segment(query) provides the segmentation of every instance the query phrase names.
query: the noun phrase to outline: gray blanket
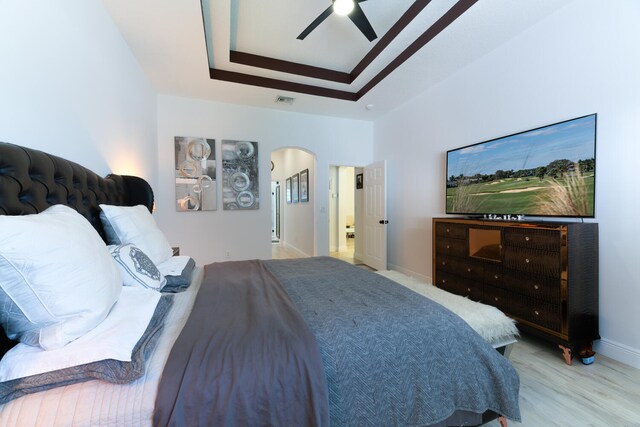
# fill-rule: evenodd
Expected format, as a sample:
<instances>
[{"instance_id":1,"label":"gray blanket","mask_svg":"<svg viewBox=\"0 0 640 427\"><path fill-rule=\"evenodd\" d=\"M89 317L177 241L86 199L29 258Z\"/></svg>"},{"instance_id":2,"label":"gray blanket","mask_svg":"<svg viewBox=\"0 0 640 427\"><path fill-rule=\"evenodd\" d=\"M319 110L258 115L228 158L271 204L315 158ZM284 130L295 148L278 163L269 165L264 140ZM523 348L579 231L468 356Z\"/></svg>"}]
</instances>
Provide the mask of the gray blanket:
<instances>
[{"instance_id":1,"label":"gray blanket","mask_svg":"<svg viewBox=\"0 0 640 427\"><path fill-rule=\"evenodd\" d=\"M259 260L211 264L205 267L205 275L190 317L173 347L163 373L158 390L153 421L155 426L239 426L328 426L328 404L326 379L315 338L282 286Z\"/></svg>"},{"instance_id":2,"label":"gray blanket","mask_svg":"<svg viewBox=\"0 0 640 427\"><path fill-rule=\"evenodd\" d=\"M331 258L321 257L305 259L265 261L266 265L282 283L316 337L326 373L329 389L330 425L335 426L420 426L436 424L463 412L480 413L491 410L514 420L520 420L518 401L519 378L514 368L459 317L436 303L386 278Z\"/></svg>"}]
</instances>

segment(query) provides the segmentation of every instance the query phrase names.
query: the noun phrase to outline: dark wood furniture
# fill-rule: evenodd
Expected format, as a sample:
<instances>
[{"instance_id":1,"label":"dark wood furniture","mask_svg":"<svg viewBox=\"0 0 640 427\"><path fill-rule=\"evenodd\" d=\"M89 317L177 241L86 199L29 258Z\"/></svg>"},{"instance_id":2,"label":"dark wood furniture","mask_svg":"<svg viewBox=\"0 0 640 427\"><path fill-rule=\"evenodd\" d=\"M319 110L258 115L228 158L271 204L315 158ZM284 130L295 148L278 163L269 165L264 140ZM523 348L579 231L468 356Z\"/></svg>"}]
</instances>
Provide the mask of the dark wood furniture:
<instances>
[{"instance_id":1,"label":"dark wood furniture","mask_svg":"<svg viewBox=\"0 0 640 427\"><path fill-rule=\"evenodd\" d=\"M433 273L435 285L450 292L494 306L516 320L520 329L558 344L563 351L566 362L570 364L573 353L583 355L591 350L591 341L599 339L598 326L598 223L495 221L442 218L433 218Z\"/></svg>"}]
</instances>

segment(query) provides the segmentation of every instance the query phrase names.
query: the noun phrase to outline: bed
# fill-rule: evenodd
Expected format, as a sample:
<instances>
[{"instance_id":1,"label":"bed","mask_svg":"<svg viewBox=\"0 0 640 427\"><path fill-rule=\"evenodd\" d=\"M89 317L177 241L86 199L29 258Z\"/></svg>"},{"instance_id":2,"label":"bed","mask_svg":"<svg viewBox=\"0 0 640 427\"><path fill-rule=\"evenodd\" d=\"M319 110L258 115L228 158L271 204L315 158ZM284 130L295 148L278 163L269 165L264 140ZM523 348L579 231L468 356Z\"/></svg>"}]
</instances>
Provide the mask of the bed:
<instances>
[{"instance_id":1,"label":"bed","mask_svg":"<svg viewBox=\"0 0 640 427\"><path fill-rule=\"evenodd\" d=\"M478 425L502 415L519 422L518 376L510 363L458 316L437 303L383 277L325 256L300 260L254 260L211 264L190 269L188 287L181 292L170 294L146 290L158 300L147 325L132 351L141 362L137 379L119 384L96 379L73 381L48 389L26 389L0 406L0 425L346 425ZM150 212L154 196L148 184L141 178L111 175L104 179L75 163L31 149L0 142L0 215L20 216L43 213L65 204L86 218L106 243L113 232L99 216L112 208L145 206ZM4 336L0 340L3 364L18 345ZM121 306L125 287L98 328ZM61 346L74 346L90 333ZM141 246L147 253L157 251L157 246Z\"/></svg>"}]
</instances>

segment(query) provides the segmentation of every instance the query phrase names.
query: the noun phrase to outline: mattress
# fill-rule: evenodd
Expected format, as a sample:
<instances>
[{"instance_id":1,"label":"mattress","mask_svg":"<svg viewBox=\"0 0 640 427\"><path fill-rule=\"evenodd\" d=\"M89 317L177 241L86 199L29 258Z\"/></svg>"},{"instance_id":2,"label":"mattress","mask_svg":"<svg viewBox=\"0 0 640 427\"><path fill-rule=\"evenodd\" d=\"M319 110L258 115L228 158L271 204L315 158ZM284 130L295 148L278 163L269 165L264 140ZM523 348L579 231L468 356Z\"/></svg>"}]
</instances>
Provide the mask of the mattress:
<instances>
[{"instance_id":1,"label":"mattress","mask_svg":"<svg viewBox=\"0 0 640 427\"><path fill-rule=\"evenodd\" d=\"M57 388L23 397L0 406L0 426L66 426L150 426L159 381L170 350L185 324L192 307L202 280L203 268L199 267L193 271L192 285L184 292L175 295L173 307L167 317L164 330L156 348L148 361L145 375L140 379L126 385L118 385L96 380Z\"/></svg>"}]
</instances>

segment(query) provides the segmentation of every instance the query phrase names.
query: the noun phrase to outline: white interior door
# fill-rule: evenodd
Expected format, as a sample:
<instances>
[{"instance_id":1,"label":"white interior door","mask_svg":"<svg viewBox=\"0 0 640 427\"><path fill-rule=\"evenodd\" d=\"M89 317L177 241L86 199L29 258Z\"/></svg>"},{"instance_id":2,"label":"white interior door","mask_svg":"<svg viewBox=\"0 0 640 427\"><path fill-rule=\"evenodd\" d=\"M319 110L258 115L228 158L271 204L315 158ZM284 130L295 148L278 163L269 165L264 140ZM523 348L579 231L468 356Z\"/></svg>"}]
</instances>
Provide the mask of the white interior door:
<instances>
[{"instance_id":1,"label":"white interior door","mask_svg":"<svg viewBox=\"0 0 640 427\"><path fill-rule=\"evenodd\" d=\"M388 221L386 216L387 212L386 205L386 161L380 161L372 164L364 168L364 223L363 262L367 265L377 270L387 270L387 234L386 230Z\"/></svg>"}]
</instances>

